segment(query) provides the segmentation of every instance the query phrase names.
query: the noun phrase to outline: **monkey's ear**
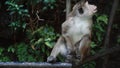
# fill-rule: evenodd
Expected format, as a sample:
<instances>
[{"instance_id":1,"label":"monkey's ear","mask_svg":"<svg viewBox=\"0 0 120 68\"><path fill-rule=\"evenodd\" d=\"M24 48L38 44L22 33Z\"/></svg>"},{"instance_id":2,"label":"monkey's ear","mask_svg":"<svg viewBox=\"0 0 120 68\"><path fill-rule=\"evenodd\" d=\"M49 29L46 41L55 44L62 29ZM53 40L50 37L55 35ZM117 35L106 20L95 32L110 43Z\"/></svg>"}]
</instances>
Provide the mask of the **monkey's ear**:
<instances>
[{"instance_id":1,"label":"monkey's ear","mask_svg":"<svg viewBox=\"0 0 120 68\"><path fill-rule=\"evenodd\" d=\"M74 5L73 10L80 8L85 4L87 0L80 0L79 2Z\"/></svg>"},{"instance_id":2,"label":"monkey's ear","mask_svg":"<svg viewBox=\"0 0 120 68\"><path fill-rule=\"evenodd\" d=\"M73 6L73 10L77 9L79 7L80 3L79 1L78 3L77 3Z\"/></svg>"}]
</instances>

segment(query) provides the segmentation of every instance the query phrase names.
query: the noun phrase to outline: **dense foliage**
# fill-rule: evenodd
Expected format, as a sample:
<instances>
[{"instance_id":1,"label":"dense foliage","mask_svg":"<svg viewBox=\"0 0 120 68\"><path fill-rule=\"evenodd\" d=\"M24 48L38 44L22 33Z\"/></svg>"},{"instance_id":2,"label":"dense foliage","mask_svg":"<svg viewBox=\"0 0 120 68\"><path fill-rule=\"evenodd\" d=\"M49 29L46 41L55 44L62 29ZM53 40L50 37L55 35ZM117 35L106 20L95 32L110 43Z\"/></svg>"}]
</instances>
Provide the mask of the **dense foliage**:
<instances>
[{"instance_id":1,"label":"dense foliage","mask_svg":"<svg viewBox=\"0 0 120 68\"><path fill-rule=\"evenodd\" d=\"M0 48L0 61L19 61L24 62L22 61L26 62L25 61L33 62L37 61L35 62L40 61L46 61L46 57L49 56L50 50L53 46L55 42L55 40L59 35L55 33L53 28L52 27L44 26L45 27L41 27L36 30L35 31L31 33L30 29L29 31L26 31L29 41L29 43L22 42L13 44L14 45L10 45L7 49L3 48ZM15 55L16 60L13 58ZM8 54L4 54L7 53L8 53ZM9 54L9 56L7 55Z\"/></svg>"},{"instance_id":2,"label":"dense foliage","mask_svg":"<svg viewBox=\"0 0 120 68\"><path fill-rule=\"evenodd\" d=\"M53 9L55 5L53 4L57 1L53 0L29 0L31 1L26 0L22 1L23 0L6 0L5 4L8 6L7 11L8 11L10 16L11 16L11 20L9 25L7 26L10 27L12 32L14 36L13 35L14 41L14 43L10 45L6 48L2 47L0 47L0 61L21 61L19 62L28 61L33 61L31 62L36 61L36 62L39 61L46 61L46 57L49 55L50 51L54 44L56 39L59 35L60 34L55 33L54 29L52 29L54 28L47 25L39 26L38 23L39 17L37 13L39 13L39 10L36 11L34 6L35 6L39 5L37 4L41 2L45 5L43 6L41 11L47 10L48 8ZM24 33L25 37L25 39L21 40L23 41L17 42L17 33L19 32ZM25 4L23 3L26 2ZM36 14L34 13L37 12ZM35 15L37 16L32 16ZM49 5L46 5L47 4ZM28 7L25 7L26 6ZM35 17L37 18L34 18Z\"/></svg>"}]
</instances>

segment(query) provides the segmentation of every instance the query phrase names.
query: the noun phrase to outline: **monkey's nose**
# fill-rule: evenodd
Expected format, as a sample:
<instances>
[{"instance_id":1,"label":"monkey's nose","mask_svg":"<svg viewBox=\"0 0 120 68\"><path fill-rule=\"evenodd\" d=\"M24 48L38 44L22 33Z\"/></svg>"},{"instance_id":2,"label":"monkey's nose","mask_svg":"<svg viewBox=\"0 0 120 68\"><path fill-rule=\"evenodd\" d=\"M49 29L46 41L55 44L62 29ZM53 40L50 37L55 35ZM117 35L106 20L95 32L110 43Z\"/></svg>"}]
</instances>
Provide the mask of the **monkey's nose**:
<instances>
[{"instance_id":1,"label":"monkey's nose","mask_svg":"<svg viewBox=\"0 0 120 68\"><path fill-rule=\"evenodd\" d=\"M97 12L97 6L93 5L94 12Z\"/></svg>"}]
</instances>

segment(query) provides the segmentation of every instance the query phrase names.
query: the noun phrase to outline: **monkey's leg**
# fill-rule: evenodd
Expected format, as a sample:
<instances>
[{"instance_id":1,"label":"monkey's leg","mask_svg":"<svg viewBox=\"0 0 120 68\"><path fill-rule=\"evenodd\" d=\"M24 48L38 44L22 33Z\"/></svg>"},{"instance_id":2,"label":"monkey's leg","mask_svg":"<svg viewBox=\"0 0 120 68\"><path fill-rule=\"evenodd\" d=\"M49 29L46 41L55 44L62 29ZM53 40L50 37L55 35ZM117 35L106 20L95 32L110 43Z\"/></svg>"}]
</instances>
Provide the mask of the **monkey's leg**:
<instances>
[{"instance_id":1,"label":"monkey's leg","mask_svg":"<svg viewBox=\"0 0 120 68\"><path fill-rule=\"evenodd\" d=\"M67 50L65 45L64 38L62 37L60 37L54 47L49 57L47 58L47 62L55 62L56 60L57 55L60 53L63 55L66 55L67 54Z\"/></svg>"},{"instance_id":2,"label":"monkey's leg","mask_svg":"<svg viewBox=\"0 0 120 68\"><path fill-rule=\"evenodd\" d=\"M67 48L69 56L71 54L72 55L73 54L75 50L75 46L73 45L72 40L69 36L65 36L64 38L65 38Z\"/></svg>"},{"instance_id":3,"label":"monkey's leg","mask_svg":"<svg viewBox=\"0 0 120 68\"><path fill-rule=\"evenodd\" d=\"M90 51L90 45L91 41L88 36L84 36L80 42L79 45L79 55L77 52L78 57L80 54L80 62L81 62L85 59L86 55L87 57Z\"/></svg>"},{"instance_id":4,"label":"monkey's leg","mask_svg":"<svg viewBox=\"0 0 120 68\"><path fill-rule=\"evenodd\" d=\"M67 48L67 54L64 56L66 57L65 62L70 62L71 64L73 57L74 59L75 51L75 47L72 42L73 42L71 38L68 36L64 36L66 48Z\"/></svg>"}]
</instances>

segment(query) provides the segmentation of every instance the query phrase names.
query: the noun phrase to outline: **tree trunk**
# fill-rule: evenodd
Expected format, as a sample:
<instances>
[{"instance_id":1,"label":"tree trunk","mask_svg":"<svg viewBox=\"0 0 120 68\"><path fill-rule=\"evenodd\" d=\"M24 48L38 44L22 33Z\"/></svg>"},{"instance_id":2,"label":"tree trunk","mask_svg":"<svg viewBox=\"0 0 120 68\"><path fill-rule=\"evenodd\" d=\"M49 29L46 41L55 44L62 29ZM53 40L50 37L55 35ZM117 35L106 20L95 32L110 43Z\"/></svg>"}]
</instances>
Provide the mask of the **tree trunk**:
<instances>
[{"instance_id":1,"label":"tree trunk","mask_svg":"<svg viewBox=\"0 0 120 68\"><path fill-rule=\"evenodd\" d=\"M66 0L66 20L68 15L70 13L71 7L71 0Z\"/></svg>"},{"instance_id":2,"label":"tree trunk","mask_svg":"<svg viewBox=\"0 0 120 68\"><path fill-rule=\"evenodd\" d=\"M114 1L111 11L109 21L107 32L105 39L104 46L105 50L106 49L110 47L109 42L110 37L111 29L113 22L114 17L116 9L117 9L117 6L119 2L119 0L114 0ZM105 58L104 56L103 68L107 68L108 58L109 60L109 56L108 54Z\"/></svg>"}]
</instances>

